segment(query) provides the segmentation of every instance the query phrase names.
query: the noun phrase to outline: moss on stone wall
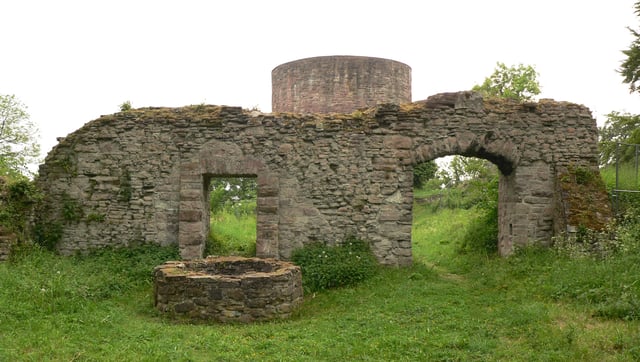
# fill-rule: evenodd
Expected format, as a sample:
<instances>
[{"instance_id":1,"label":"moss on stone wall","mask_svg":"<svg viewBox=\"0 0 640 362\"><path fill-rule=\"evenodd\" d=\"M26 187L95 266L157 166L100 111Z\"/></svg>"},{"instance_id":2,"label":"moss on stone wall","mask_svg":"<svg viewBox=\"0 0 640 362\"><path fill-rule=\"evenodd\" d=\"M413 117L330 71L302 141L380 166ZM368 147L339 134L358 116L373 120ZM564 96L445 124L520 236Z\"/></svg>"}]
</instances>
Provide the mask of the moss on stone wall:
<instances>
[{"instance_id":1,"label":"moss on stone wall","mask_svg":"<svg viewBox=\"0 0 640 362\"><path fill-rule=\"evenodd\" d=\"M560 174L558 177L559 184L562 192L562 196L567 225L578 228L586 228L592 230L603 230L612 219L612 211L610 199L603 182L598 171L581 166L570 166L566 172Z\"/></svg>"}]
</instances>

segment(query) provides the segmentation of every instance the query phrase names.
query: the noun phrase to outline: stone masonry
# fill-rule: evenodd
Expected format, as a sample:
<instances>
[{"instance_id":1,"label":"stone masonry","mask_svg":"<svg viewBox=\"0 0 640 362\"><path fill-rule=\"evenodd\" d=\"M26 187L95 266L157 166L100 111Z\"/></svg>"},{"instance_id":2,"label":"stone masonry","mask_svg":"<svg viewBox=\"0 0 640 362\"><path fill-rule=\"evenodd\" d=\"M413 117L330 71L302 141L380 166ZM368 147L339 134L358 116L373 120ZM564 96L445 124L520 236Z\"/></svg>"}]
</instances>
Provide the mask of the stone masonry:
<instances>
[{"instance_id":1,"label":"stone masonry","mask_svg":"<svg viewBox=\"0 0 640 362\"><path fill-rule=\"evenodd\" d=\"M517 246L532 243L546 244L567 225L561 193L557 192L558 176L570 167L581 166L597 172L597 127L587 107L550 100L522 104L505 100L484 100L477 92L440 93L424 101L400 105L386 104L348 115L309 115L249 112L239 108L202 105L179 108L144 108L100 117L66 137L51 151L40 168L38 182L47 197L40 222L62 231L57 247L63 255L105 246L124 246L142 243L179 244L183 259L201 258L209 224L207 185L213 176L257 176L257 256L289 259L292 250L315 240L335 244L352 235L368 241L380 263L391 265L411 264L412 170L415 164L447 155L475 156L493 161L501 171L499 190L499 251L506 256Z\"/></svg>"},{"instance_id":2,"label":"stone masonry","mask_svg":"<svg viewBox=\"0 0 640 362\"><path fill-rule=\"evenodd\" d=\"M303 302L302 276L300 267L288 262L271 259L228 257L209 257L191 261L170 261L154 268L154 304L157 309L176 317L224 322L239 322L246 323L288 318Z\"/></svg>"},{"instance_id":3,"label":"stone masonry","mask_svg":"<svg viewBox=\"0 0 640 362\"><path fill-rule=\"evenodd\" d=\"M390 59L356 56L323 56L297 60L277 66L272 72L272 112L313 113L350 113L358 109L373 107L382 103L402 104L411 102L411 69L408 65Z\"/></svg>"},{"instance_id":4,"label":"stone masonry","mask_svg":"<svg viewBox=\"0 0 640 362\"><path fill-rule=\"evenodd\" d=\"M12 247L16 244L16 236L12 233L1 226L0 227L0 261L5 261L9 259Z\"/></svg>"}]
</instances>

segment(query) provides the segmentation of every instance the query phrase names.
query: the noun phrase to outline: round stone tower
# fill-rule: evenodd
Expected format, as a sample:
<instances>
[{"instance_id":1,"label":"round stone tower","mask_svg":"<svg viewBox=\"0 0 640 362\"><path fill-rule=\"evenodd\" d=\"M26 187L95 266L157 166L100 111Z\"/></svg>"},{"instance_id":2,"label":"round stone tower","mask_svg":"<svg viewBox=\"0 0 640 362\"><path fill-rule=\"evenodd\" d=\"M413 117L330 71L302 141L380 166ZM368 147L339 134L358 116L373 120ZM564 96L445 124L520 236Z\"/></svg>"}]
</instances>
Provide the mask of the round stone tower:
<instances>
[{"instance_id":1,"label":"round stone tower","mask_svg":"<svg viewBox=\"0 0 640 362\"><path fill-rule=\"evenodd\" d=\"M272 70L272 112L308 113L351 113L357 109L371 107L381 103L411 103L411 68L407 65L397 61L379 58L355 56L323 56L297 60L280 65Z\"/></svg>"}]
</instances>

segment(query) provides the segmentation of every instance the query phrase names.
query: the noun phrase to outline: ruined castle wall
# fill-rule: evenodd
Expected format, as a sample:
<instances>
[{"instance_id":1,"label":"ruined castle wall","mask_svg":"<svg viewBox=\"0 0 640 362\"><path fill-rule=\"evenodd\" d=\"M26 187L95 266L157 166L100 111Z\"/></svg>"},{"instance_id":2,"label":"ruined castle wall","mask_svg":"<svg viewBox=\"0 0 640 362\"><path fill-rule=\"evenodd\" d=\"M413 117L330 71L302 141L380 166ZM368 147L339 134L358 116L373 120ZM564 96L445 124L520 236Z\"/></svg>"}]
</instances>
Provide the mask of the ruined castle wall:
<instances>
[{"instance_id":1,"label":"ruined castle wall","mask_svg":"<svg viewBox=\"0 0 640 362\"><path fill-rule=\"evenodd\" d=\"M378 58L354 56L327 56L302 59L283 64L272 70L272 112L313 113L351 113L357 109L373 107L381 103L394 103L398 104L411 102L411 68L407 65L393 60Z\"/></svg>"},{"instance_id":2,"label":"ruined castle wall","mask_svg":"<svg viewBox=\"0 0 640 362\"><path fill-rule=\"evenodd\" d=\"M50 152L40 171L38 182L45 192L47 205L41 214L51 226L61 227L62 235L58 243L59 251L67 254L107 245L125 246L140 243L179 244L184 258L198 258L208 229L206 182L211 176L253 175L258 178L258 235L256 240L258 256L288 259L293 249L313 241L337 243L352 235L368 240L380 262L393 265L411 264L412 167L419 162L454 154L487 158L497 164L502 173L499 194L500 250L507 255L515 246L533 242L548 243L554 231L554 211L558 201L554 189L556 174L571 165L583 165L597 171L596 124L587 108L575 104L546 101L525 105L503 101L482 100L476 93L462 92L435 96L426 101L403 105L384 105L356 115L322 115L264 114L231 107L201 106L139 109L101 117L71 134Z\"/></svg>"}]
</instances>

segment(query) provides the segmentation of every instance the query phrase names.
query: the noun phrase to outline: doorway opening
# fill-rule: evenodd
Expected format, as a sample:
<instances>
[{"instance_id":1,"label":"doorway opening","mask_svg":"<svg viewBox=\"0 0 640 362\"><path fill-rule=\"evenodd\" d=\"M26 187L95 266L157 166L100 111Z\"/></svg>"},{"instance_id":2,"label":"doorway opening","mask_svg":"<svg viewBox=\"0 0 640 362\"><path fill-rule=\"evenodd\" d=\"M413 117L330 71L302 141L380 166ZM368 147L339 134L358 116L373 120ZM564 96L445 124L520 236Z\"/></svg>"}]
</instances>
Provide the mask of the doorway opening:
<instances>
[{"instance_id":1,"label":"doorway opening","mask_svg":"<svg viewBox=\"0 0 640 362\"><path fill-rule=\"evenodd\" d=\"M500 172L494 164L484 159L460 156L448 156L417 164L414 168L413 216L412 233L412 248L415 261L434 263L445 262L456 254L470 252L496 253L498 249L498 189Z\"/></svg>"},{"instance_id":2,"label":"doorway opening","mask_svg":"<svg viewBox=\"0 0 640 362\"><path fill-rule=\"evenodd\" d=\"M209 225L205 250L205 255L229 255L249 257L256 257L257 221L256 211L257 197L257 176L244 176L212 176L207 183L208 197Z\"/></svg>"}]
</instances>

